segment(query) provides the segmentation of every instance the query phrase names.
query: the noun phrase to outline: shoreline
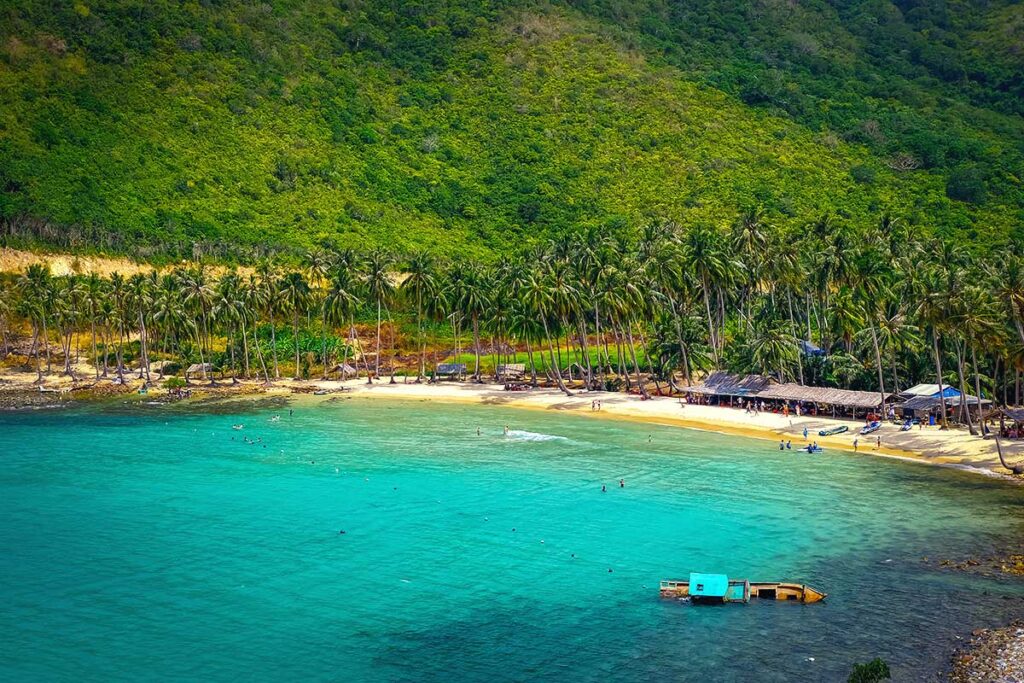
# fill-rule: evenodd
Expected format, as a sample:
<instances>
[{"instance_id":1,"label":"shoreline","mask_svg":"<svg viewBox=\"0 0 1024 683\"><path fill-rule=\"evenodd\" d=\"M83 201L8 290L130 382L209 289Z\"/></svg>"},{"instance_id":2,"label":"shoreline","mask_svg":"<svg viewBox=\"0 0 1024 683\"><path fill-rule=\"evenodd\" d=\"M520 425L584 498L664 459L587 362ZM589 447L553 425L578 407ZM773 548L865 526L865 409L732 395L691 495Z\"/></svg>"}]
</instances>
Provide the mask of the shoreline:
<instances>
[{"instance_id":1,"label":"shoreline","mask_svg":"<svg viewBox=\"0 0 1024 683\"><path fill-rule=\"evenodd\" d=\"M596 419L618 419L633 422L683 428L751 438L778 443L778 439L791 440L794 451L804 444L802 430L806 425L809 439L827 448L863 455L943 467L1019 484L1024 481L1003 469L995 452L993 441L970 435L966 430L953 429L942 431L937 426L902 433L897 425L884 424L878 432L861 438L858 432L861 422L812 416L788 417L773 413L747 414L739 408L683 404L676 398L656 397L642 401L638 396L606 392L580 392L569 398L556 389L535 389L523 392L505 392L501 385L455 383L433 384L398 383L391 385L386 381L369 386L362 380L310 382L315 388L355 398L385 398L499 406L531 410L562 411ZM1010 463L1024 457L1024 443L1003 444L1004 453ZM851 431L839 436L819 437L818 430L847 425ZM593 399L603 402L601 411L590 410ZM860 438L860 447L855 449L852 442L855 437ZM882 448L875 448L876 437L881 438Z\"/></svg>"},{"instance_id":2,"label":"shoreline","mask_svg":"<svg viewBox=\"0 0 1024 683\"><path fill-rule=\"evenodd\" d=\"M570 397L555 389L532 389L520 392L506 392L501 385L463 382L423 383L384 380L368 385L364 379L338 380L304 380L282 379L268 386L258 381L225 382L214 386L204 382L192 383L193 396L184 401L252 395L295 397L301 395L313 397L315 391L362 399L382 398L500 406L529 410L560 411L597 419L612 419L713 432L779 443L779 439L791 441L794 451L804 445L803 428L808 429L808 441L817 441L822 447L865 455L944 467L1020 484L1024 481L1001 467L993 441L970 435L965 429L940 430L938 426L901 432L897 425L885 423L875 434L859 436L861 422L816 416L785 417L775 413L747 413L739 408L680 403L679 398L655 397L644 401L638 396L615 392L578 392ZM94 400L99 401L134 396L142 381L128 376L124 386L106 380L74 387L66 380L40 393L33 374L16 373L0 377L0 409L51 409ZM1010 464L1024 460L1024 441L1003 443L1004 454ZM843 425L850 429L842 435L820 437L817 431ZM148 400L167 400L165 388L151 387ZM591 410L591 401L601 401L602 410ZM859 438L860 448L854 449L853 438Z\"/></svg>"}]
</instances>

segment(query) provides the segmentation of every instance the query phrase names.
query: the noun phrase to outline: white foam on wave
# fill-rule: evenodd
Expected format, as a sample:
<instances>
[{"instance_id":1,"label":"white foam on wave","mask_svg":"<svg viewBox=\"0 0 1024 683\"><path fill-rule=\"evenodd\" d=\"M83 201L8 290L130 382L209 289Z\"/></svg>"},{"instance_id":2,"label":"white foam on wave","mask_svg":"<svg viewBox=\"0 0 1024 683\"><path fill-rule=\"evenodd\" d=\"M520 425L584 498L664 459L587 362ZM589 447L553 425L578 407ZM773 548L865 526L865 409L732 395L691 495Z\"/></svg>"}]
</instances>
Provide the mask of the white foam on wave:
<instances>
[{"instance_id":1,"label":"white foam on wave","mask_svg":"<svg viewBox=\"0 0 1024 683\"><path fill-rule=\"evenodd\" d=\"M535 441L539 442L556 440L561 441L569 441L566 437L555 435L534 432L523 430L511 430L505 435L509 438L521 441Z\"/></svg>"}]
</instances>

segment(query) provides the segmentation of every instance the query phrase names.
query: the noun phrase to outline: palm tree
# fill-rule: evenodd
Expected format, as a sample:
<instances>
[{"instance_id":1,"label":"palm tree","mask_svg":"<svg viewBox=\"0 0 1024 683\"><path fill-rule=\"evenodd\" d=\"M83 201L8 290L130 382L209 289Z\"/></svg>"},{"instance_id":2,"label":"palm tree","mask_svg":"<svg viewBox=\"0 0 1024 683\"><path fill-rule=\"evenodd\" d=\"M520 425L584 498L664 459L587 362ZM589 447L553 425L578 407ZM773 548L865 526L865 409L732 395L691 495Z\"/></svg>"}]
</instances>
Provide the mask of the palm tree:
<instances>
[{"instance_id":1,"label":"palm tree","mask_svg":"<svg viewBox=\"0 0 1024 683\"><path fill-rule=\"evenodd\" d=\"M257 265L257 273L260 290L257 298L265 308L265 313L269 317L273 366L275 380L280 378L276 338L276 315L280 308L280 299L277 295L277 280L275 268L271 261L265 259Z\"/></svg>"},{"instance_id":2,"label":"palm tree","mask_svg":"<svg viewBox=\"0 0 1024 683\"><path fill-rule=\"evenodd\" d=\"M377 310L375 375L379 377L380 371L382 310L393 295L395 288L390 272L390 268L393 264L393 258L388 251L377 249L369 254L366 261L367 267L365 275L365 284L368 297L375 302ZM372 383L372 378L368 377L368 383Z\"/></svg>"},{"instance_id":3,"label":"palm tree","mask_svg":"<svg viewBox=\"0 0 1024 683\"><path fill-rule=\"evenodd\" d=\"M14 295L14 291L9 291L4 282L0 280L0 359L6 358L10 351L8 335L9 317L12 312L12 307L11 303Z\"/></svg>"},{"instance_id":4,"label":"palm tree","mask_svg":"<svg viewBox=\"0 0 1024 683\"><path fill-rule=\"evenodd\" d=\"M480 319L486 312L490 304L488 293L490 278L488 274L479 263L471 262L463 269L460 287L454 304L462 314L471 320L474 343L475 363L473 376L476 382L481 382L480 370L481 360L480 335Z\"/></svg>"},{"instance_id":5,"label":"palm tree","mask_svg":"<svg viewBox=\"0 0 1024 683\"><path fill-rule=\"evenodd\" d=\"M310 288L304 276L299 272L293 271L286 274L279 283L278 290L285 308L292 313L295 356L295 370L294 379L299 381L300 377L299 347L298 324L300 314L305 311L310 299Z\"/></svg>"},{"instance_id":6,"label":"palm tree","mask_svg":"<svg viewBox=\"0 0 1024 683\"><path fill-rule=\"evenodd\" d=\"M135 310L138 327L138 332L140 343L140 356L139 379L145 376L148 381L150 375L147 342L147 333L145 321L152 303L149 280L143 273L136 273L129 280L127 284L128 290L127 304Z\"/></svg>"},{"instance_id":7,"label":"palm tree","mask_svg":"<svg viewBox=\"0 0 1024 683\"><path fill-rule=\"evenodd\" d=\"M160 278L153 300L153 321L157 328L161 342L161 353L166 356L171 347L180 354L180 338L182 334L189 334L189 321L181 290L179 278L175 275L169 274ZM159 378L163 378L166 363L161 363Z\"/></svg>"},{"instance_id":8,"label":"palm tree","mask_svg":"<svg viewBox=\"0 0 1024 683\"><path fill-rule=\"evenodd\" d=\"M417 332L420 350L420 362L416 382L421 383L425 373L426 339L423 326L425 307L425 303L437 297L440 289L436 274L436 264L433 256L426 250L417 251L410 259L406 272L406 277L401 286L402 290L408 298L415 302L417 326Z\"/></svg>"},{"instance_id":9,"label":"palm tree","mask_svg":"<svg viewBox=\"0 0 1024 683\"><path fill-rule=\"evenodd\" d=\"M344 357L342 365L347 365L349 342L354 334L354 314L361 302L358 293L358 284L349 267L340 266L332 270L329 276L328 288L323 303L323 319L324 329L330 323L348 323L349 333L345 347ZM322 339L322 348L325 355L324 362L324 379L328 373L326 355L326 342Z\"/></svg>"},{"instance_id":10,"label":"palm tree","mask_svg":"<svg viewBox=\"0 0 1024 683\"><path fill-rule=\"evenodd\" d=\"M760 330L751 344L752 358L763 374L770 374L775 372L779 382L785 382L786 368L796 362L799 351L796 339L786 324L781 321L777 321L772 324Z\"/></svg>"},{"instance_id":11,"label":"palm tree","mask_svg":"<svg viewBox=\"0 0 1024 683\"><path fill-rule=\"evenodd\" d=\"M100 366L96 341L96 326L99 304L106 295L106 283L96 272L89 272L84 281L84 291L91 333L92 360L94 367L96 381L100 379Z\"/></svg>"},{"instance_id":12,"label":"palm tree","mask_svg":"<svg viewBox=\"0 0 1024 683\"><path fill-rule=\"evenodd\" d=\"M553 298L549 284L539 272L534 271L529 273L524 277L522 287L522 296L524 302L533 315L540 319L543 325L544 335L548 345L551 365L554 370L555 379L559 389L569 396L574 395L565 385L558 365L555 359L555 355L548 323L553 303Z\"/></svg>"},{"instance_id":13,"label":"palm tree","mask_svg":"<svg viewBox=\"0 0 1024 683\"><path fill-rule=\"evenodd\" d=\"M209 341L209 311L211 310L214 291L207 276L204 265L200 264L198 267L187 270L181 274L180 278L184 297L184 302L194 313L198 313L199 317L195 325L197 344L200 356L201 372L203 379L207 379L206 366L204 351Z\"/></svg>"},{"instance_id":14,"label":"palm tree","mask_svg":"<svg viewBox=\"0 0 1024 683\"><path fill-rule=\"evenodd\" d=\"M51 372L51 367L47 320L52 301L52 282L49 266L41 264L31 264L22 276L20 282L24 306L22 310L27 312L33 326L33 348L36 356L37 374L37 382L42 382L42 374L39 351L39 340L41 334L47 361L47 373Z\"/></svg>"},{"instance_id":15,"label":"palm tree","mask_svg":"<svg viewBox=\"0 0 1024 683\"><path fill-rule=\"evenodd\" d=\"M251 323L251 328L253 344L264 375L264 382L269 385L271 381L261 346L257 334L257 327L260 311L265 310L267 306L264 296L265 288L255 274L250 274L248 280L241 288L240 296L242 303L242 318L243 336L245 332L246 323Z\"/></svg>"},{"instance_id":16,"label":"palm tree","mask_svg":"<svg viewBox=\"0 0 1024 683\"><path fill-rule=\"evenodd\" d=\"M212 301L211 314L213 320L224 325L227 338L227 343L232 369L232 383L237 383L237 362L235 356L235 332L243 323L245 306L240 287L241 282L237 273L231 270L220 278L215 287ZM245 374L248 374L248 347L244 327L241 335L243 343L243 354L245 361Z\"/></svg>"}]
</instances>

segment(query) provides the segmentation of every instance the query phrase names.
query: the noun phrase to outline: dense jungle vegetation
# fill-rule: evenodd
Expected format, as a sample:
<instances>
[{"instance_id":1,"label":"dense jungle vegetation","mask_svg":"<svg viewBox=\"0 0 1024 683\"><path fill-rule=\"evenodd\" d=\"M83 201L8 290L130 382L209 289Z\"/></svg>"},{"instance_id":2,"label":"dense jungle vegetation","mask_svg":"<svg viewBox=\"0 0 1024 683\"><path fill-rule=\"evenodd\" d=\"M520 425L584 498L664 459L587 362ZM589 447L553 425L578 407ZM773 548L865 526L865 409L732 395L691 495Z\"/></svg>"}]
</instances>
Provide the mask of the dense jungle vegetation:
<instances>
[{"instance_id":1,"label":"dense jungle vegetation","mask_svg":"<svg viewBox=\"0 0 1024 683\"><path fill-rule=\"evenodd\" d=\"M1022 236L1024 133L1024 5L1003 1L916 0L707 2L662 0L317 2L311 0L174 2L167 0L26 0L0 8L0 238L3 244L111 251L151 258L209 255L245 263L270 252L329 247L432 249L493 260L495 256L591 228L617 234L666 220L724 229L752 209L776 230L797 230L827 214L857 237L875 230L886 212L922 232L984 251L1012 248Z\"/></svg>"}]
</instances>

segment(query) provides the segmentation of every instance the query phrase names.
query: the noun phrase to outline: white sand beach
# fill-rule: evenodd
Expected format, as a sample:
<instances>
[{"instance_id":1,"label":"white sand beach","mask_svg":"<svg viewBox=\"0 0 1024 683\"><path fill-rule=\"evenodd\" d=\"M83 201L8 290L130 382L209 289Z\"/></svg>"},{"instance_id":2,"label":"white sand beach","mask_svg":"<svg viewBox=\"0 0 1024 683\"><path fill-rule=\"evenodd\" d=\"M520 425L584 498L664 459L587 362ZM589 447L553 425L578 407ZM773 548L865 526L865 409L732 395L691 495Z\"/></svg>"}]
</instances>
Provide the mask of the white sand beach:
<instances>
[{"instance_id":1,"label":"white sand beach","mask_svg":"<svg viewBox=\"0 0 1024 683\"><path fill-rule=\"evenodd\" d=\"M794 449L804 446L803 430L808 429L808 439L828 449L854 450L854 438L859 439L858 454L903 458L920 462L973 470L983 474L1015 478L1000 464L993 439L973 436L964 428L916 427L901 433L899 426L887 423L870 436L858 436L862 422L807 416L797 417L765 412L755 415L738 408L685 404L674 398L654 398L643 400L637 396L606 392L581 392L569 397L554 389L536 389L520 392L506 392L501 385L466 383L417 384L411 381L389 384L386 380L369 386L363 379L344 382L330 381L312 382L319 389L344 392L352 397L460 402L538 410L569 411L596 419L621 419L699 429L769 440L777 444L780 439L791 440ZM1002 440L1004 456L1011 465L1024 460L1024 442ZM817 431L847 425L849 432L838 436L820 437ZM601 401L601 411L591 410L594 400Z\"/></svg>"}]
</instances>

